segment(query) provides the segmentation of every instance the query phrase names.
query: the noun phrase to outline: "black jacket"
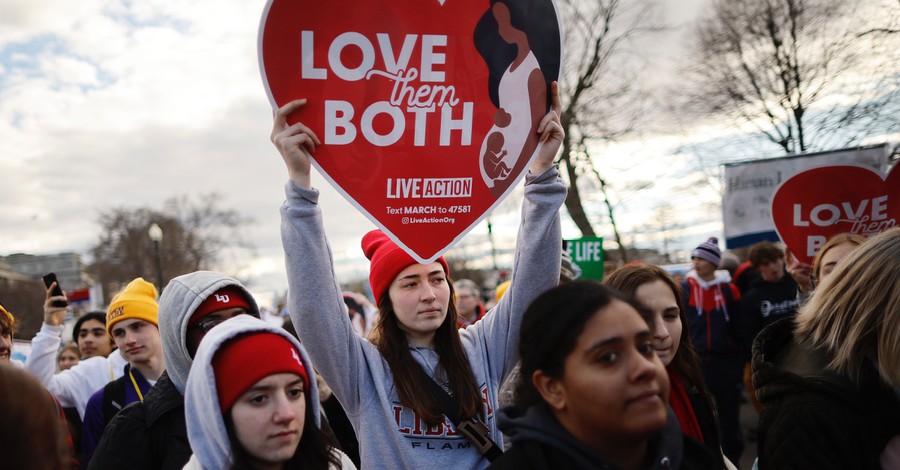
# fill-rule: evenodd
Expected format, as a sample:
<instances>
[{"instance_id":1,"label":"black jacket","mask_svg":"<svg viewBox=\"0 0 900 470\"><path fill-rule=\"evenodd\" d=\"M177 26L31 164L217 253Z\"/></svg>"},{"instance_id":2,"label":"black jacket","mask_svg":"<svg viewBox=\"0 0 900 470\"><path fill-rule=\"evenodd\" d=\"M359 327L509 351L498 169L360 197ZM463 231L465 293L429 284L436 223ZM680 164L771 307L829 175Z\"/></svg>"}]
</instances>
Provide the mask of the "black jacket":
<instances>
[{"instance_id":1,"label":"black jacket","mask_svg":"<svg viewBox=\"0 0 900 470\"><path fill-rule=\"evenodd\" d=\"M546 407L539 405L523 410L515 406L502 409L499 413L498 427L512 440L512 447L490 465L490 470L516 470L520 469L551 470L566 468L614 470L618 467L577 440L559 424ZM721 468L707 448L693 440L683 437L675 415L670 409L668 424L659 437L655 439L652 446L655 450L652 470L701 469L705 470Z\"/></svg>"},{"instance_id":2,"label":"black jacket","mask_svg":"<svg viewBox=\"0 0 900 470\"><path fill-rule=\"evenodd\" d=\"M747 361L751 360L751 350L754 339L762 329L780 319L793 316L796 312L801 303L798 286L790 274L784 273L781 279L774 283L761 280L753 285L746 294L742 295L740 331L741 347Z\"/></svg>"},{"instance_id":3,"label":"black jacket","mask_svg":"<svg viewBox=\"0 0 900 470\"><path fill-rule=\"evenodd\" d=\"M184 408L184 399L164 372L142 402L135 402L122 409L108 425L90 463L89 470L120 469L165 469L180 470L188 461L192 453L187 436Z\"/></svg>"},{"instance_id":4,"label":"black jacket","mask_svg":"<svg viewBox=\"0 0 900 470\"><path fill-rule=\"evenodd\" d=\"M761 414L758 431L759 469L880 469L879 457L889 439L900 432L900 403L892 389L883 383L873 365L866 363L856 383L825 368L830 359L824 351L806 349L795 342L793 336L794 319L786 318L772 324L759 334L753 346L753 380L759 400L766 407Z\"/></svg>"}]
</instances>

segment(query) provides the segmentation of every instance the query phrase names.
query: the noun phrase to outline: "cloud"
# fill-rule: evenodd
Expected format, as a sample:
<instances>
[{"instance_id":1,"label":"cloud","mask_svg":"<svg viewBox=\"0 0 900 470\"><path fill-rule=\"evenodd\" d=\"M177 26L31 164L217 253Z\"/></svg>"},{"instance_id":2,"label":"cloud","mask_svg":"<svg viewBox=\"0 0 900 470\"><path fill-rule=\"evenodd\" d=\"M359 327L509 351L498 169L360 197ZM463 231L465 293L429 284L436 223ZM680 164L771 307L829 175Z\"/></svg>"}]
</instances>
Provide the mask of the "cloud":
<instances>
[{"instance_id":1,"label":"cloud","mask_svg":"<svg viewBox=\"0 0 900 470\"><path fill-rule=\"evenodd\" d=\"M176 195L223 194L222 205L256 219L247 236L257 245L258 262L247 261L247 272L259 279L279 276L259 269L284 271L278 228L286 173L279 155L268 140L272 116L259 75L256 54L257 27L264 1L145 1L105 2L91 1L3 2L0 12L0 152L0 222L4 227L0 239L5 254L23 252L39 254L66 251L85 252L98 236L97 216L109 207L162 207L163 201ZM323 190L322 203L326 208L332 242L342 252L357 242L361 228L369 223L317 177Z\"/></svg>"}]
</instances>

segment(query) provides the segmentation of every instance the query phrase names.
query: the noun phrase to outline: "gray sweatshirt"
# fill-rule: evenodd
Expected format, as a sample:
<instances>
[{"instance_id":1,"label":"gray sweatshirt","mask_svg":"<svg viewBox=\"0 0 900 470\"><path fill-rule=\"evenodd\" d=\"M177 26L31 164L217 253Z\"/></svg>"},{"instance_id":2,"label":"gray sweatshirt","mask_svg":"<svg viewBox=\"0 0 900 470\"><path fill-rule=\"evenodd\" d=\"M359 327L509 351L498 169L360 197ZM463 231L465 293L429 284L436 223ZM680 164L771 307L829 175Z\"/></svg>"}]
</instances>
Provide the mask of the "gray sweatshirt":
<instances>
[{"instance_id":1,"label":"gray sweatshirt","mask_svg":"<svg viewBox=\"0 0 900 470\"><path fill-rule=\"evenodd\" d=\"M188 435L194 459L205 469L219 469L230 468L233 464L233 453L222 414L220 410L214 370L212 366L212 359L222 344L241 334L251 332L267 332L280 335L288 340L299 350L302 363L307 372L314 370L305 351L295 339L282 329L247 315L241 315L226 321L212 329L204 338L197 352L187 380L185 396L185 412ZM308 405L312 407L312 414L318 426L320 416L317 386L315 380L310 380L309 389L305 390ZM260 357L259 361L264 361L266 357Z\"/></svg>"},{"instance_id":2,"label":"gray sweatshirt","mask_svg":"<svg viewBox=\"0 0 900 470\"><path fill-rule=\"evenodd\" d=\"M219 290L229 286L236 287L243 291L251 307L249 313L259 318L259 309L254 298L239 281L219 273L210 271L197 271L173 278L164 289L159 301L159 327L167 369L167 373L178 391L184 395L187 378L193 361L187 349L186 341L188 325L191 317L198 307L210 296Z\"/></svg>"},{"instance_id":3,"label":"gray sweatshirt","mask_svg":"<svg viewBox=\"0 0 900 470\"><path fill-rule=\"evenodd\" d=\"M289 284L289 309L296 329L313 362L346 411L359 439L362 468L411 469L444 468L465 469L486 468L489 464L464 436L459 435L449 420L430 429L411 409L400 404L389 366L372 343L354 334L348 316L344 314L341 290L335 276L332 253L325 236L321 213L317 205L318 191L301 188L289 182L286 186L287 200L282 208L282 234ZM528 174L510 289L495 308L480 321L459 333L476 382L485 400L483 414L493 440L502 446L502 436L496 425L497 393L504 378L518 360L519 329L523 312L535 297L558 283L561 252L561 232L558 211L566 196L566 189L555 167L538 176ZM439 361L435 350L427 348L412 348L411 354L432 377Z\"/></svg>"}]
</instances>

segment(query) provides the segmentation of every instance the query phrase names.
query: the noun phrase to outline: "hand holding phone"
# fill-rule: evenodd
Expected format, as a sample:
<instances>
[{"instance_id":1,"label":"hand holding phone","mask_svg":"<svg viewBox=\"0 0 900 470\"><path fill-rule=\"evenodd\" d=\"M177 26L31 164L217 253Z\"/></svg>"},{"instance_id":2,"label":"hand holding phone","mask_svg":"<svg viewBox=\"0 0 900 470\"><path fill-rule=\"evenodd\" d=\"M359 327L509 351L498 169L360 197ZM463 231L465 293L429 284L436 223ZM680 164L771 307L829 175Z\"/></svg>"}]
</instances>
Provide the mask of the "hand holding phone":
<instances>
[{"instance_id":1,"label":"hand holding phone","mask_svg":"<svg viewBox=\"0 0 900 470\"><path fill-rule=\"evenodd\" d=\"M43 282L48 289L55 281L56 285L50 294L53 296L63 296L64 294L60 286L55 273L51 272L43 276ZM67 301L63 300L55 300L50 304L54 307L63 308L68 306Z\"/></svg>"}]
</instances>

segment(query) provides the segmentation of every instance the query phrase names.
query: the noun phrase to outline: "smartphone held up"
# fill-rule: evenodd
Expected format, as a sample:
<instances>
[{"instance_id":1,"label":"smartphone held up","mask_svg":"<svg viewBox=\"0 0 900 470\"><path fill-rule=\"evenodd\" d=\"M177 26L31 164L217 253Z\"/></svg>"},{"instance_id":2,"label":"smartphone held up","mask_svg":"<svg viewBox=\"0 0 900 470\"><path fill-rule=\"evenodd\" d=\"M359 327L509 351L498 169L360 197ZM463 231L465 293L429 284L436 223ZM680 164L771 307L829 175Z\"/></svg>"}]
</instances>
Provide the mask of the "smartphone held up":
<instances>
[{"instance_id":1,"label":"smartphone held up","mask_svg":"<svg viewBox=\"0 0 900 470\"><path fill-rule=\"evenodd\" d=\"M52 292L52 296L63 296L64 294L60 286L55 273L51 272L43 276L43 280L46 287L49 288L55 281L56 285ZM67 301L63 300L55 300L50 304L54 307L63 308L68 306Z\"/></svg>"}]
</instances>

